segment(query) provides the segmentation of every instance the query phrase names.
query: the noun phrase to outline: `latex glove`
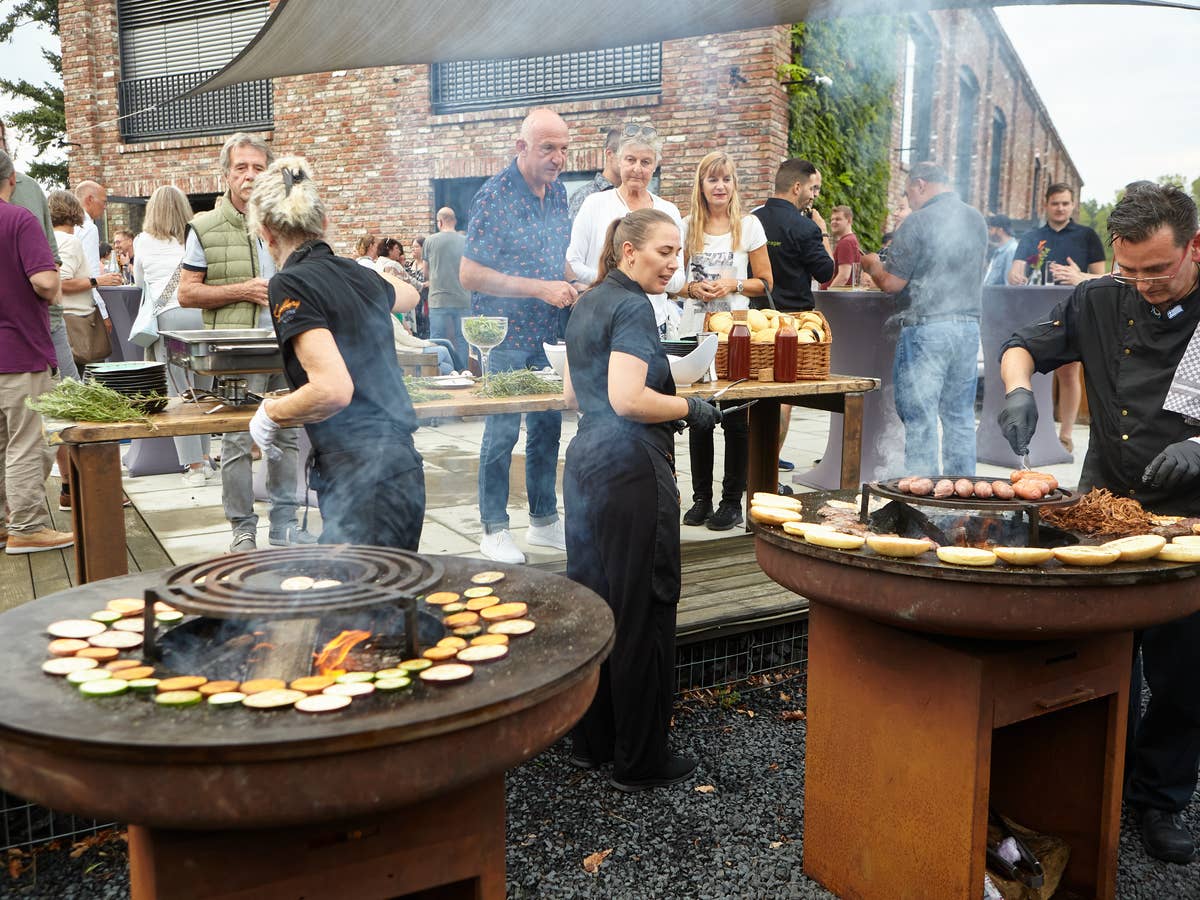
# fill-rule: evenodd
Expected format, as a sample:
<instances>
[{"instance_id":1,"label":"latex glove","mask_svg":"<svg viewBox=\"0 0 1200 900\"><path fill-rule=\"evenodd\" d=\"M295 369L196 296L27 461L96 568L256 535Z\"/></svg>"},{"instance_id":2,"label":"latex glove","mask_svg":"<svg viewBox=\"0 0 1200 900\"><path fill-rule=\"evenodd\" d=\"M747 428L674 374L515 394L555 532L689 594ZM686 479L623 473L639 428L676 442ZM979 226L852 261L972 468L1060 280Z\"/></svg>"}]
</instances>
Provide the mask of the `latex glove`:
<instances>
[{"instance_id":1,"label":"latex glove","mask_svg":"<svg viewBox=\"0 0 1200 900\"><path fill-rule=\"evenodd\" d=\"M276 460L282 457L283 452L275 443L279 426L266 411L266 401L262 401L259 406L249 425L249 431L254 441L270 460Z\"/></svg>"},{"instance_id":2,"label":"latex glove","mask_svg":"<svg viewBox=\"0 0 1200 900\"><path fill-rule=\"evenodd\" d=\"M687 398L688 412L685 421L689 426L695 429L712 430L716 425L721 423L723 416L721 411L717 405L707 400L693 396Z\"/></svg>"},{"instance_id":3,"label":"latex glove","mask_svg":"<svg viewBox=\"0 0 1200 900\"><path fill-rule=\"evenodd\" d=\"M997 420L1002 433L1017 456L1024 456L1028 451L1029 444L1035 431L1038 420L1038 414L1035 396L1031 390L1023 388L1016 388L1006 394L1005 407L998 416Z\"/></svg>"},{"instance_id":4,"label":"latex glove","mask_svg":"<svg viewBox=\"0 0 1200 900\"><path fill-rule=\"evenodd\" d=\"M1185 440L1170 445L1154 458L1144 471L1142 480L1156 488L1173 489L1200 476L1200 443L1194 440Z\"/></svg>"}]
</instances>

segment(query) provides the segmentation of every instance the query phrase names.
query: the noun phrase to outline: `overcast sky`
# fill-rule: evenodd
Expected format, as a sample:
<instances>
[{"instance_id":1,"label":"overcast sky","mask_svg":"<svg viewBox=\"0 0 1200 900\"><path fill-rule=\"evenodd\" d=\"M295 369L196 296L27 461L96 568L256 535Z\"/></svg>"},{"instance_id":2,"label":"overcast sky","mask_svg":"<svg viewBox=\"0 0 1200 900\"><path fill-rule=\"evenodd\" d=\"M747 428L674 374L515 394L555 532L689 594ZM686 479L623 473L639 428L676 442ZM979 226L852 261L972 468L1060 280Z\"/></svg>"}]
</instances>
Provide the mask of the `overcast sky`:
<instances>
[{"instance_id":1,"label":"overcast sky","mask_svg":"<svg viewBox=\"0 0 1200 900\"><path fill-rule=\"evenodd\" d=\"M1195 114L1194 87L1200 83L1200 13L1178 10L1090 6L1001 8L997 11L1085 182L1083 196L1107 201L1128 181L1177 173L1184 175L1187 183L1200 176L1200 125ZM50 71L40 57L39 48L53 39L29 25L16 31L17 41L0 46L0 78L24 77L37 83L49 77ZM17 146L18 161L27 166L33 152L29 146ZM0 116L14 109L12 100L0 95ZM12 7L12 0L0 0L0 15Z\"/></svg>"}]
</instances>

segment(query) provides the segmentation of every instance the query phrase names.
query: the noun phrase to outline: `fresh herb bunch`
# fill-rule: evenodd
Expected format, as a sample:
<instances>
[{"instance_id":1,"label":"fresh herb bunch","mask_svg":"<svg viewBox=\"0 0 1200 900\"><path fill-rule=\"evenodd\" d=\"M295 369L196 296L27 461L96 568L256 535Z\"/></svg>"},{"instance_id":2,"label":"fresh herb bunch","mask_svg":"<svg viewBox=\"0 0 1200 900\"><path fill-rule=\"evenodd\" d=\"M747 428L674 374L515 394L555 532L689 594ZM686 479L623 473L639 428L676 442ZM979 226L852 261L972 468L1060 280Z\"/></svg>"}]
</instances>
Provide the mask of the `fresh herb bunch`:
<instances>
[{"instance_id":1,"label":"fresh herb bunch","mask_svg":"<svg viewBox=\"0 0 1200 900\"><path fill-rule=\"evenodd\" d=\"M437 384L428 378L404 376L404 380L411 402L416 403L447 399L452 395L448 393L434 390Z\"/></svg>"},{"instance_id":2,"label":"fresh herb bunch","mask_svg":"<svg viewBox=\"0 0 1200 900\"><path fill-rule=\"evenodd\" d=\"M130 396L119 393L97 382L81 382L68 378L37 398L26 398L26 404L29 408L53 419L75 421L106 422L149 421L147 415L139 410L135 404L151 400L160 399L160 395L146 395Z\"/></svg>"},{"instance_id":3,"label":"fresh herb bunch","mask_svg":"<svg viewBox=\"0 0 1200 900\"><path fill-rule=\"evenodd\" d=\"M529 369L520 369L506 372L492 373L489 377L488 383L477 392L476 396L487 398L498 398L556 393L552 385L541 375Z\"/></svg>"},{"instance_id":4,"label":"fresh herb bunch","mask_svg":"<svg viewBox=\"0 0 1200 900\"><path fill-rule=\"evenodd\" d=\"M463 318L462 323L463 333L468 343L478 347L491 348L503 342L507 332L507 323L498 321L493 318L479 316Z\"/></svg>"}]
</instances>

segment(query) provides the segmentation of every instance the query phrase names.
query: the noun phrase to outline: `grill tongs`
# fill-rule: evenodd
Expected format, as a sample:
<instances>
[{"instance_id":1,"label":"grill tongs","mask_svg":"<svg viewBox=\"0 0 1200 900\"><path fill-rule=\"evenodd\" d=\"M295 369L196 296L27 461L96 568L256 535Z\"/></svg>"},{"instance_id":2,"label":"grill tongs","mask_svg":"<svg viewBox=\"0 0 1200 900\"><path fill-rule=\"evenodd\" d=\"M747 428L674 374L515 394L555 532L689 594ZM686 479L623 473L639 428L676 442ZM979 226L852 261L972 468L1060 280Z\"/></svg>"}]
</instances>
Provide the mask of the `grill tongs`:
<instances>
[{"instance_id":1,"label":"grill tongs","mask_svg":"<svg viewBox=\"0 0 1200 900\"><path fill-rule=\"evenodd\" d=\"M737 385L750 380L749 378L741 378L730 383L707 399L707 402L716 405L719 399L729 390ZM744 403L722 410L723 415L726 415L744 410L758 402L757 399L752 399ZM687 428L687 424L685 420L680 419L674 423L674 427L677 432L681 433Z\"/></svg>"},{"instance_id":2,"label":"grill tongs","mask_svg":"<svg viewBox=\"0 0 1200 900\"><path fill-rule=\"evenodd\" d=\"M1015 835L1004 819L993 810L989 809L989 822L1001 832L1001 843L993 844L989 838L987 843L986 856L986 867L1005 880L1018 882L1030 888L1041 888L1044 883L1044 871L1039 861L1020 838ZM1015 848L1018 855L1016 860L1011 860L1001 853L1001 845L1010 841L1009 848Z\"/></svg>"}]
</instances>

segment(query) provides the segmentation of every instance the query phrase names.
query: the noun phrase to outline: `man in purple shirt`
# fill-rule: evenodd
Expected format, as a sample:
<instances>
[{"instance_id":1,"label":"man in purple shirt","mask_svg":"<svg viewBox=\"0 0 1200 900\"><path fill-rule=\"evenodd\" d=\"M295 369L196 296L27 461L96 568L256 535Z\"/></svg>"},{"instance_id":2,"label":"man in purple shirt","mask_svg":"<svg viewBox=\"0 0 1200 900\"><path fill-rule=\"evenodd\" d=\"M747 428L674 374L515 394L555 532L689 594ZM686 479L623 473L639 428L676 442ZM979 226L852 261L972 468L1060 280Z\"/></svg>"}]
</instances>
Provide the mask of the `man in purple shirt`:
<instances>
[{"instance_id":1,"label":"man in purple shirt","mask_svg":"<svg viewBox=\"0 0 1200 900\"><path fill-rule=\"evenodd\" d=\"M41 225L31 212L10 202L16 186L16 172L9 154L0 150L0 461L0 508L8 507L7 526L0 522L0 543L10 555L72 546L73 534L52 530L46 511L44 485L52 458L42 432L41 416L25 407L25 399L52 389L51 372L57 363L49 322L48 304L59 294L60 282L53 254Z\"/></svg>"},{"instance_id":2,"label":"man in purple shirt","mask_svg":"<svg viewBox=\"0 0 1200 900\"><path fill-rule=\"evenodd\" d=\"M567 275L566 256L571 227L565 188L557 179L565 164L569 133L565 121L550 109L533 109L521 124L515 161L484 184L472 201L460 277L463 287L473 291L472 314L508 317L506 340L489 354L493 372L548 366L541 343L554 340L560 310L572 306L579 293ZM482 442L479 476L480 510L484 533L480 548L485 557L506 563L523 563L526 559L511 537L507 509L511 455L520 433L520 414L488 416ZM564 530L557 509L556 480L562 414L551 411L526 414L526 482L530 513L529 544L565 550Z\"/></svg>"}]
</instances>

